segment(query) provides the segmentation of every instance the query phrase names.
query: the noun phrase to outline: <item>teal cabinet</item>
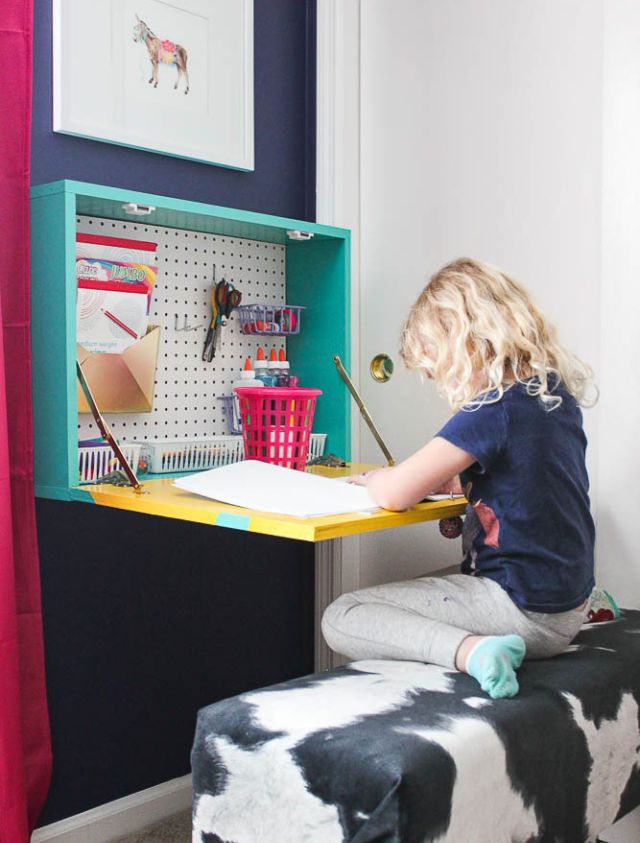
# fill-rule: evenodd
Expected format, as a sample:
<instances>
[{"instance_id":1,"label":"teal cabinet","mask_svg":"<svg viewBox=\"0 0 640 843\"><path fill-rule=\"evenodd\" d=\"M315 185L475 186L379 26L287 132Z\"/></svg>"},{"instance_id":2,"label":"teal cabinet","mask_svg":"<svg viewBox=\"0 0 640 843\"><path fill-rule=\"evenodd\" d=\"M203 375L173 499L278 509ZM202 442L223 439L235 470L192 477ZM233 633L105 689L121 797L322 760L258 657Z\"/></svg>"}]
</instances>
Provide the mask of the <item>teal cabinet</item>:
<instances>
[{"instance_id":1,"label":"teal cabinet","mask_svg":"<svg viewBox=\"0 0 640 843\"><path fill-rule=\"evenodd\" d=\"M77 489L78 427L75 362L76 358L76 298L75 253L76 216L83 215L109 220L132 221L123 206L131 202L156 208L144 220L152 225L284 245L287 301L305 307L302 331L286 341L292 370L300 375L302 385L318 387L324 392L317 406L314 430L328 433L326 450L350 458L350 400L331 360L336 353L350 366L350 234L347 230L284 218L80 182L62 181L34 187L31 192L32 282L31 292L34 436L34 467L36 494L40 497L87 500L87 496ZM308 240L291 240L288 231L304 231L314 235Z\"/></svg>"}]
</instances>

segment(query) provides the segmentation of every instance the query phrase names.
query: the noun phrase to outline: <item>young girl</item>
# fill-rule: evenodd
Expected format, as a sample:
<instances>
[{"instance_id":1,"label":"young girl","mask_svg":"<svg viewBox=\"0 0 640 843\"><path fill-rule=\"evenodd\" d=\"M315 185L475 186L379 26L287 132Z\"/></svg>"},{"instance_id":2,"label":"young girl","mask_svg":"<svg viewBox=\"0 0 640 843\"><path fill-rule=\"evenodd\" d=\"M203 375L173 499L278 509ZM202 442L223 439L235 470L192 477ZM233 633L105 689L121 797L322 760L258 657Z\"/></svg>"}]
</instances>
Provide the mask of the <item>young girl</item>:
<instances>
[{"instance_id":1,"label":"young girl","mask_svg":"<svg viewBox=\"0 0 640 843\"><path fill-rule=\"evenodd\" d=\"M459 259L436 272L411 309L402 334L401 355L406 365L432 377L456 413L431 441L399 465L358 476L351 481L366 486L374 500L385 509L404 510L435 490L452 489L458 477L468 500L464 529L462 574L386 584L343 595L327 608L321 626L329 647L353 659L380 658L428 662L470 673L492 698L513 697L518 691L516 672L524 658L546 658L563 652L582 624L593 585L594 525L590 514L581 409L591 374L587 366L558 344L554 330L521 286L502 271L471 259Z\"/></svg>"}]
</instances>

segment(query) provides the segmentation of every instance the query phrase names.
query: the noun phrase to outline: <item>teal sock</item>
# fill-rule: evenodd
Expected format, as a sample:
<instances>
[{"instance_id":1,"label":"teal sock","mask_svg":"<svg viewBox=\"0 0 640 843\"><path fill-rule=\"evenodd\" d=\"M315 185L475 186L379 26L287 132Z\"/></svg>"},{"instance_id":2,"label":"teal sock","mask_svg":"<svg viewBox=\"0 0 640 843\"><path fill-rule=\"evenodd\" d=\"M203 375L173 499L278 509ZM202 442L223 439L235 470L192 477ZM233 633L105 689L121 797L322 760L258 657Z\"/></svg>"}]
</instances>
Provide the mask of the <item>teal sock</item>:
<instances>
[{"instance_id":1,"label":"teal sock","mask_svg":"<svg viewBox=\"0 0 640 843\"><path fill-rule=\"evenodd\" d=\"M494 699L509 697L513 697L518 693L519 687L515 671L521 666L526 650L525 642L519 635L512 635L486 637L476 645L468 656L466 667L468 673L478 681L482 689Z\"/></svg>"}]
</instances>

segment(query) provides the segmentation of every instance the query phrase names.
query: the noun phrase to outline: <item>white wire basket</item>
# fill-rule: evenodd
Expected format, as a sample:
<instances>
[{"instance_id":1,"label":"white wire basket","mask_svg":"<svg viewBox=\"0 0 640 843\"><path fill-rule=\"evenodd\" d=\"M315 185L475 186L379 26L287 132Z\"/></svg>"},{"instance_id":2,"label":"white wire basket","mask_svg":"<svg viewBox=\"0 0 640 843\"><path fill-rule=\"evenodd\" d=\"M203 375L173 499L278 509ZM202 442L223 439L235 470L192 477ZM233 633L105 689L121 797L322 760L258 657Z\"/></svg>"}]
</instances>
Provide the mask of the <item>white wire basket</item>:
<instances>
[{"instance_id":1,"label":"white wire basket","mask_svg":"<svg viewBox=\"0 0 640 843\"><path fill-rule=\"evenodd\" d=\"M315 433L317 434L311 433L307 458L307 462L318 457L323 456L327 434Z\"/></svg>"},{"instance_id":2,"label":"white wire basket","mask_svg":"<svg viewBox=\"0 0 640 843\"><path fill-rule=\"evenodd\" d=\"M78 462L79 484L93 483L101 477L113 471L120 469L120 465L113 451L108 444L92 446L82 446L78 448ZM120 443L120 449L135 473L138 473L138 465L141 449L141 443Z\"/></svg>"},{"instance_id":3,"label":"white wire basket","mask_svg":"<svg viewBox=\"0 0 640 843\"><path fill-rule=\"evenodd\" d=\"M180 440L148 441L144 443L143 455L148 463L148 471L152 474L158 474L204 470L234 463L244 459L244 449L242 436L223 435L201 440ZM309 460L323 455L327 434L311 434L308 456Z\"/></svg>"}]
</instances>

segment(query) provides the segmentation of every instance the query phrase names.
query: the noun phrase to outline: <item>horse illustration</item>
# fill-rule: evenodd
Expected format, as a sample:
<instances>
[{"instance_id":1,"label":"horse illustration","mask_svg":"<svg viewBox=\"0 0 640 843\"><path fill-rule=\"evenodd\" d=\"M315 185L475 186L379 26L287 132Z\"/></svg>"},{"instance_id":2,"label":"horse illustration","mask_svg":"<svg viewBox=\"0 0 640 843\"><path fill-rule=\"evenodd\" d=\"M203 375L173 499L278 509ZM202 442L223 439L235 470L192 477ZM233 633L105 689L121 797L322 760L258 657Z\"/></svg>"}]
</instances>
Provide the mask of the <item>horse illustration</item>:
<instances>
[{"instance_id":1,"label":"horse illustration","mask_svg":"<svg viewBox=\"0 0 640 843\"><path fill-rule=\"evenodd\" d=\"M152 67L152 74L148 84L152 84L156 89L158 85L158 69L160 62L170 65L175 65L177 69L177 79L174 85L174 89L178 88L181 76L184 75L186 87L185 96L189 91L189 77L187 69L187 52L184 47L169 40L162 40L155 35L147 24L136 15L136 23L133 30L134 43L143 42L147 48Z\"/></svg>"}]
</instances>

